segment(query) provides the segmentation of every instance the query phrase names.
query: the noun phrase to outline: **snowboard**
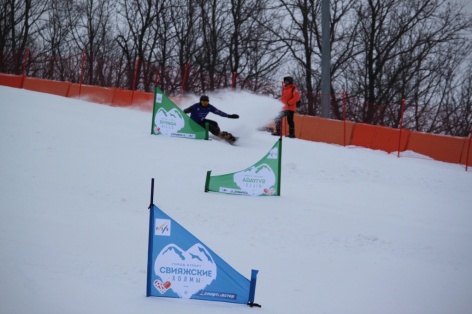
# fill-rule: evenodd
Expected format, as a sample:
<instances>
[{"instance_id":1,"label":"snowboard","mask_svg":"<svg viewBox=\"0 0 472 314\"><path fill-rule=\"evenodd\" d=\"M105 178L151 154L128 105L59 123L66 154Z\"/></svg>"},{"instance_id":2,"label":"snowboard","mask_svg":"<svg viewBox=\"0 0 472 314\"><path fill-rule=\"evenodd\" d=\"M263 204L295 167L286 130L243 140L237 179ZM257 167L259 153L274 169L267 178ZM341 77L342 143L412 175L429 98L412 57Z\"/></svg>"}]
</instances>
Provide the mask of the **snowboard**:
<instances>
[{"instance_id":1,"label":"snowboard","mask_svg":"<svg viewBox=\"0 0 472 314\"><path fill-rule=\"evenodd\" d=\"M216 136L212 136L209 139L209 140L213 140L225 142L231 145L236 145L236 143L239 138L240 137L234 137L233 135L234 139L233 141L230 141L226 139Z\"/></svg>"},{"instance_id":2,"label":"snowboard","mask_svg":"<svg viewBox=\"0 0 472 314\"><path fill-rule=\"evenodd\" d=\"M231 145L235 145L235 144L239 138L240 137L234 137L234 135L232 140L225 140Z\"/></svg>"}]
</instances>

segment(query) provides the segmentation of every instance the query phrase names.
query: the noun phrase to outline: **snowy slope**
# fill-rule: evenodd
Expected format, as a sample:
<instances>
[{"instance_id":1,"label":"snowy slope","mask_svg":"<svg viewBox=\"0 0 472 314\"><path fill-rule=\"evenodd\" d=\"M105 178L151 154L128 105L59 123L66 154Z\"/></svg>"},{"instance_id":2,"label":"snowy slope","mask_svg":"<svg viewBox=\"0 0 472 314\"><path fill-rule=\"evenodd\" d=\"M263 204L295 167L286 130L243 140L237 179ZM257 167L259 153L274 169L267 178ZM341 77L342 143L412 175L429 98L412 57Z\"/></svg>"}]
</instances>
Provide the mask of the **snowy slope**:
<instances>
[{"instance_id":1,"label":"snowy slope","mask_svg":"<svg viewBox=\"0 0 472 314\"><path fill-rule=\"evenodd\" d=\"M233 120L213 116L223 129L241 136L238 147L218 141L198 141L150 135L152 113L106 106L0 86L0 313L195 313L269 313L392 314L445 313L466 314L472 312L472 192L472 174L459 165L406 157L355 147L343 147L294 139L283 139L281 197L247 197L204 192L206 170L215 175L242 170L259 160L278 139L258 130L280 110L278 101L246 93L228 92L210 96L214 105L229 113L238 113L242 118ZM185 227L242 274L249 277L251 269L259 269L256 302L262 305L261 309L225 303L145 297L150 185L151 177L156 179L154 203Z\"/></svg>"}]
</instances>

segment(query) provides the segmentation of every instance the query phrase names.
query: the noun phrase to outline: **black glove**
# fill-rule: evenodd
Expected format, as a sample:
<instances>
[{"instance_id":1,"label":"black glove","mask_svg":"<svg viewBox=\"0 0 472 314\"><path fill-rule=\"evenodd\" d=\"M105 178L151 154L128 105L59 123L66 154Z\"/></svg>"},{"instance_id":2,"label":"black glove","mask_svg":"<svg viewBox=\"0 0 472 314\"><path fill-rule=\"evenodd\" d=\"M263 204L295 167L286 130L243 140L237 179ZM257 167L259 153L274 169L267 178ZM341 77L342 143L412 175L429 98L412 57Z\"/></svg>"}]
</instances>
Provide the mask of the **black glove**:
<instances>
[{"instance_id":1,"label":"black glove","mask_svg":"<svg viewBox=\"0 0 472 314\"><path fill-rule=\"evenodd\" d=\"M239 117L239 115L235 114L232 114L228 115L228 118L233 119L238 119Z\"/></svg>"}]
</instances>

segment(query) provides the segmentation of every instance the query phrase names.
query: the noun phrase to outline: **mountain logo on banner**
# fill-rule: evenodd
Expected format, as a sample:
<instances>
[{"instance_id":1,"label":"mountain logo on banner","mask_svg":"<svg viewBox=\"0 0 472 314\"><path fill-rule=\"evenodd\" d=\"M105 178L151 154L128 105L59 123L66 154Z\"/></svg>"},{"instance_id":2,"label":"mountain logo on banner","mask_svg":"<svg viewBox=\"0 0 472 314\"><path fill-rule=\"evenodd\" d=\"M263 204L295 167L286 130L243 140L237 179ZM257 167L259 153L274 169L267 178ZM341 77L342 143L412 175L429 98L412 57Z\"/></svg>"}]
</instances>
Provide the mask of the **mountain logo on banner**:
<instances>
[{"instance_id":1,"label":"mountain logo on banner","mask_svg":"<svg viewBox=\"0 0 472 314\"><path fill-rule=\"evenodd\" d=\"M167 112L164 108L159 108L155 114L154 123L154 134L160 134L171 136L174 134L179 134L179 131L184 127L185 123L183 115L179 111L174 108ZM196 136L193 134L188 134L188 137L193 138Z\"/></svg>"},{"instance_id":2,"label":"mountain logo on banner","mask_svg":"<svg viewBox=\"0 0 472 314\"><path fill-rule=\"evenodd\" d=\"M258 166L253 166L244 171L238 172L234 174L234 181L238 186L241 192L237 194L254 195L260 195L265 194L270 195L275 192L274 186L276 185L276 176L274 172L270 166L266 164L262 164ZM224 187L220 187L220 190L224 190Z\"/></svg>"},{"instance_id":3,"label":"mountain logo on banner","mask_svg":"<svg viewBox=\"0 0 472 314\"><path fill-rule=\"evenodd\" d=\"M205 185L205 192L211 191L229 194L257 196L280 196L280 190L281 164L282 144L281 138L259 162L248 168L237 172L224 175L215 176L211 176L211 171L208 170Z\"/></svg>"},{"instance_id":4,"label":"mountain logo on banner","mask_svg":"<svg viewBox=\"0 0 472 314\"><path fill-rule=\"evenodd\" d=\"M152 203L150 207L149 237L147 283L147 296L165 297L230 302L254 306L255 287L257 278L257 270L252 270L250 281L235 270L204 244Z\"/></svg>"},{"instance_id":5,"label":"mountain logo on banner","mask_svg":"<svg viewBox=\"0 0 472 314\"><path fill-rule=\"evenodd\" d=\"M154 272L163 282L167 282L169 287L181 298L187 299L211 284L217 277L217 270L216 265L211 255L202 244L198 243L186 251L174 244L170 244L163 248L156 258L154 265Z\"/></svg>"},{"instance_id":6,"label":"mountain logo on banner","mask_svg":"<svg viewBox=\"0 0 472 314\"><path fill-rule=\"evenodd\" d=\"M208 139L208 131L191 119L177 106L157 87L155 89L153 111L152 125L151 134L158 135L162 135L193 139Z\"/></svg>"}]
</instances>

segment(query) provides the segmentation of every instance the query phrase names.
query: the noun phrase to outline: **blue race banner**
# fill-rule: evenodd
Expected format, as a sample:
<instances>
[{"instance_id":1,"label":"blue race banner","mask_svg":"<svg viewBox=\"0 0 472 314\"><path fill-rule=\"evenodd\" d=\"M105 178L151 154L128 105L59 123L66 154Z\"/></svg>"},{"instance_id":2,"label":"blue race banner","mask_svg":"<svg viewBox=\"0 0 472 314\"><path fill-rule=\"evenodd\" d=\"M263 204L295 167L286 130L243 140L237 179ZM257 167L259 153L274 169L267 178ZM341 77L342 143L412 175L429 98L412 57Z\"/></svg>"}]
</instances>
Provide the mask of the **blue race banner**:
<instances>
[{"instance_id":1,"label":"blue race banner","mask_svg":"<svg viewBox=\"0 0 472 314\"><path fill-rule=\"evenodd\" d=\"M148 265L147 274L147 296L164 297L218 301L253 305L254 299L257 270L252 270L251 281L243 276L230 266L215 253L174 220L153 204L150 208Z\"/></svg>"}]
</instances>

